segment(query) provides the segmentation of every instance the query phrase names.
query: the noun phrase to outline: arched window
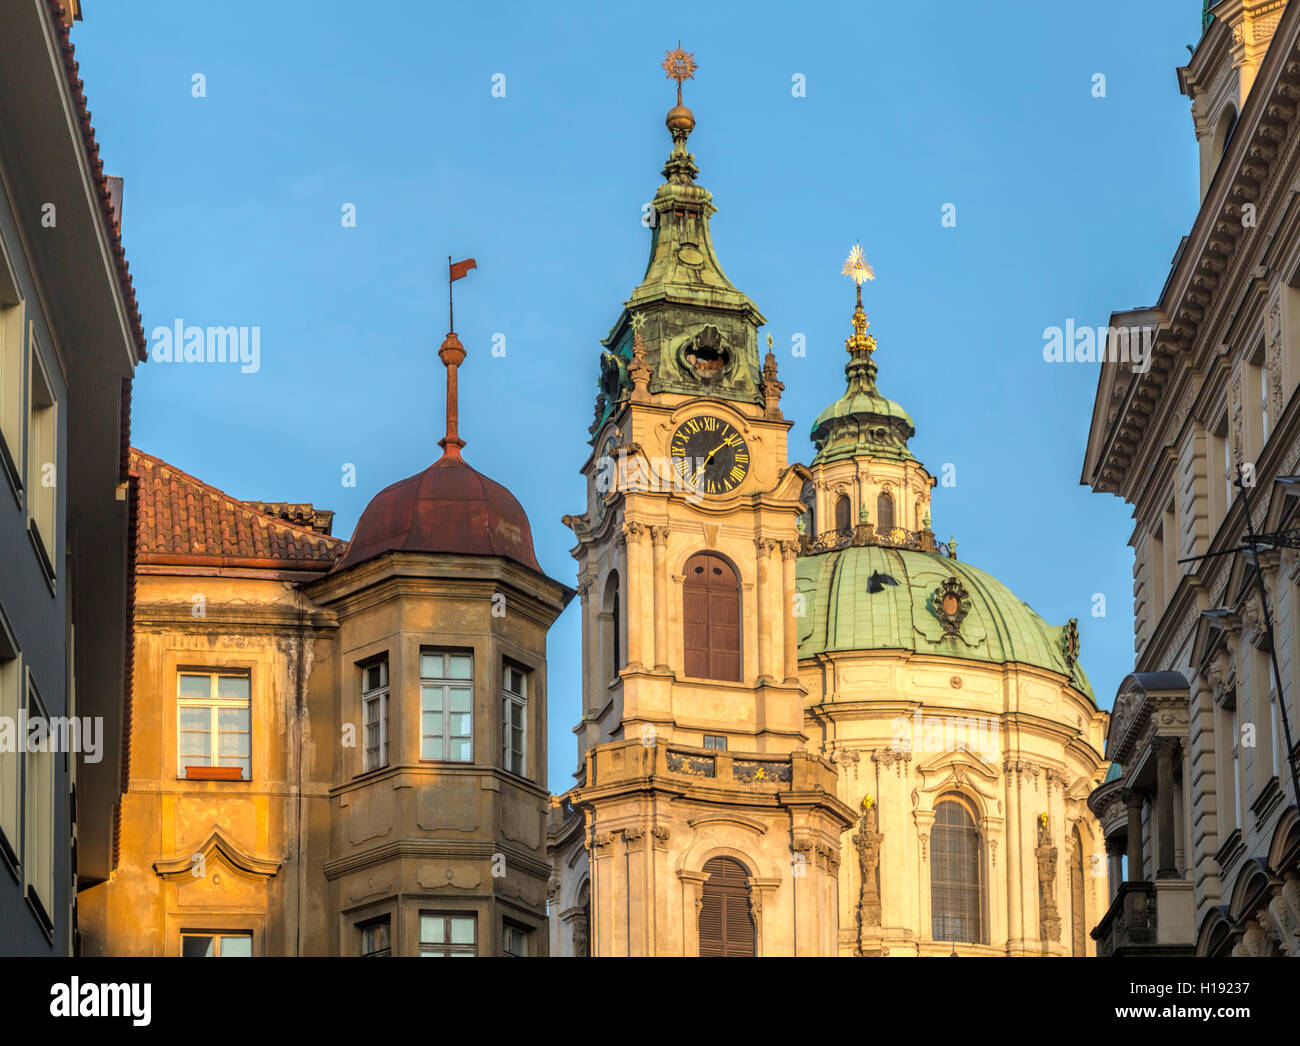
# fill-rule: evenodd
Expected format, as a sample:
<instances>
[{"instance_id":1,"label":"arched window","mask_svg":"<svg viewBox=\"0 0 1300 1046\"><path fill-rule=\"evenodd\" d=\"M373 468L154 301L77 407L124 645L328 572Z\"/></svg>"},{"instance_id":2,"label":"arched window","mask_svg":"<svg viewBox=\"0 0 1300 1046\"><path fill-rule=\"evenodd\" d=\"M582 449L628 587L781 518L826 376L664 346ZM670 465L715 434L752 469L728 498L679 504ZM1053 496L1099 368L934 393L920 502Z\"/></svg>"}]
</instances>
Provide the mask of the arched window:
<instances>
[{"instance_id":1,"label":"arched window","mask_svg":"<svg viewBox=\"0 0 1300 1046\"><path fill-rule=\"evenodd\" d=\"M740 589L735 571L725 560L715 554L701 553L691 557L686 564L684 587L684 638L685 674L692 677L736 681L741 681L740 633L741 611Z\"/></svg>"},{"instance_id":2,"label":"arched window","mask_svg":"<svg viewBox=\"0 0 1300 1046\"><path fill-rule=\"evenodd\" d=\"M837 499L835 505L835 524L836 530L842 533L852 529L851 512L851 506L850 499L845 495L840 495Z\"/></svg>"},{"instance_id":3,"label":"arched window","mask_svg":"<svg viewBox=\"0 0 1300 1046\"><path fill-rule=\"evenodd\" d=\"M706 862L703 871L708 877L702 886L702 902L699 914L699 953L701 957L756 957L756 932L751 910L749 876L744 866L733 858L719 857Z\"/></svg>"},{"instance_id":4,"label":"arched window","mask_svg":"<svg viewBox=\"0 0 1300 1046\"><path fill-rule=\"evenodd\" d=\"M881 492L877 498L876 519L875 529L877 533L889 533L895 526L894 500L888 492Z\"/></svg>"},{"instance_id":5,"label":"arched window","mask_svg":"<svg viewBox=\"0 0 1300 1046\"><path fill-rule=\"evenodd\" d=\"M1217 161L1226 150L1231 138L1237 119L1237 111L1233 106L1229 105L1221 112L1215 128L1213 138L1214 157Z\"/></svg>"},{"instance_id":6,"label":"arched window","mask_svg":"<svg viewBox=\"0 0 1300 1046\"><path fill-rule=\"evenodd\" d=\"M1073 829L1071 838L1070 883L1072 929L1072 954L1077 957L1087 956L1086 946L1087 934L1085 905L1084 876L1084 860L1082 839L1077 826Z\"/></svg>"},{"instance_id":7,"label":"arched window","mask_svg":"<svg viewBox=\"0 0 1300 1046\"><path fill-rule=\"evenodd\" d=\"M973 943L981 943L983 938L980 835L969 807L960 799L949 797L936 804L930 847L932 934L934 940Z\"/></svg>"},{"instance_id":8,"label":"arched window","mask_svg":"<svg viewBox=\"0 0 1300 1046\"><path fill-rule=\"evenodd\" d=\"M617 572L611 572L607 577L600 616L602 656L609 682L615 682L623 665L621 615L620 582Z\"/></svg>"},{"instance_id":9,"label":"arched window","mask_svg":"<svg viewBox=\"0 0 1300 1046\"><path fill-rule=\"evenodd\" d=\"M590 881L585 881L580 889L577 900L580 911L575 917L573 923L573 944L575 957L591 957L590 936L590 918L591 914L590 893Z\"/></svg>"},{"instance_id":10,"label":"arched window","mask_svg":"<svg viewBox=\"0 0 1300 1046\"><path fill-rule=\"evenodd\" d=\"M805 482L802 488L800 499L805 508L805 535L810 540L816 537L817 531L816 508L816 490L813 482Z\"/></svg>"}]
</instances>

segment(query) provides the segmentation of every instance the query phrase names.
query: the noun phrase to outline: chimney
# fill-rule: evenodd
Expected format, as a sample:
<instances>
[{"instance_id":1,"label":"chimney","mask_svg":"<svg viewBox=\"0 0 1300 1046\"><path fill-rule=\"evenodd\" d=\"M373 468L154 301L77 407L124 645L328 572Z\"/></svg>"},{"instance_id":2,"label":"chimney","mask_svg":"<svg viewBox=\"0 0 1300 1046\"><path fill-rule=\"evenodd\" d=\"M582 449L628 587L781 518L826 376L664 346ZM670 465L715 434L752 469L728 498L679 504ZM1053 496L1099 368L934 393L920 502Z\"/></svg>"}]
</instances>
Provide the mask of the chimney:
<instances>
[{"instance_id":1,"label":"chimney","mask_svg":"<svg viewBox=\"0 0 1300 1046\"><path fill-rule=\"evenodd\" d=\"M121 233L121 222L123 187L124 183L122 178L110 175L105 177L112 209L114 228L120 239Z\"/></svg>"},{"instance_id":2,"label":"chimney","mask_svg":"<svg viewBox=\"0 0 1300 1046\"><path fill-rule=\"evenodd\" d=\"M74 20L82 20L81 4L80 0L60 0L63 8L62 18L63 24L70 29Z\"/></svg>"}]
</instances>

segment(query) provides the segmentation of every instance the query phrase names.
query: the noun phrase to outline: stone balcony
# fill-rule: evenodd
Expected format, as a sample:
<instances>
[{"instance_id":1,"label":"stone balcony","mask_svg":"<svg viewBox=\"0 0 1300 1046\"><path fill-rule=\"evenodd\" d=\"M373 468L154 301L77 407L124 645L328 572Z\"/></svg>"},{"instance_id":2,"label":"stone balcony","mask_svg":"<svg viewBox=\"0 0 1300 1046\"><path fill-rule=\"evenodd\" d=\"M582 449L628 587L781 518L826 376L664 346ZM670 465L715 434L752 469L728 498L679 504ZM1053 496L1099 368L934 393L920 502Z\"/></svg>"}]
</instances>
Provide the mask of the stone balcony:
<instances>
[{"instance_id":1,"label":"stone balcony","mask_svg":"<svg viewBox=\"0 0 1300 1046\"><path fill-rule=\"evenodd\" d=\"M1193 893L1191 881L1168 879L1154 882L1125 882L1121 884L1109 909L1092 933L1099 957L1152 956L1192 956L1195 946Z\"/></svg>"}]
</instances>

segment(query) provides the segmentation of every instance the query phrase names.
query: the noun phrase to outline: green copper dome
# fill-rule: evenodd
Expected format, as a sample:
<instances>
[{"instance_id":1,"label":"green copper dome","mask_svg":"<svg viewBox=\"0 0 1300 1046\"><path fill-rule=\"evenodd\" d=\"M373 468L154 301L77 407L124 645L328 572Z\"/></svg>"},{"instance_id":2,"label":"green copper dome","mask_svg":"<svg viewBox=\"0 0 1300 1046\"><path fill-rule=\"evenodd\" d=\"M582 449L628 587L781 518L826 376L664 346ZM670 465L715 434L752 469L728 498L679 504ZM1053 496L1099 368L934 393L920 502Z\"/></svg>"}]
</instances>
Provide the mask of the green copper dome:
<instances>
[{"instance_id":1,"label":"green copper dome","mask_svg":"<svg viewBox=\"0 0 1300 1046\"><path fill-rule=\"evenodd\" d=\"M1077 623L1051 627L997 579L983 571L943 555L868 544L800 558L797 563L797 591L804 601L804 614L800 621L798 654L801 660L821 653L894 649L1000 664L1020 662L1060 674L1095 704L1095 697L1078 661Z\"/></svg>"}]
</instances>

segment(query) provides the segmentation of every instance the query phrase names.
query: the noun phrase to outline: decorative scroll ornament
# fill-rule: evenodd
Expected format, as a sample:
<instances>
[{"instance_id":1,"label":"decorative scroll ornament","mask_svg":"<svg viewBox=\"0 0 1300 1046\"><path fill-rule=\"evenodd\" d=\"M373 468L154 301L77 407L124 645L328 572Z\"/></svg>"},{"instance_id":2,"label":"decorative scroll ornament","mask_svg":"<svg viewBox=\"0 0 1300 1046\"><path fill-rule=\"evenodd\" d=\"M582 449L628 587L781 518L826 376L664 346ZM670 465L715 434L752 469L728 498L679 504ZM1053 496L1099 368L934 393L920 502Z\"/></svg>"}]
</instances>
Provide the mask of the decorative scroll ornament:
<instances>
[{"instance_id":1,"label":"decorative scroll ornament","mask_svg":"<svg viewBox=\"0 0 1300 1046\"><path fill-rule=\"evenodd\" d=\"M943 628L945 636L960 636L962 625L972 606L971 596L957 577L947 577L935 590L932 595L933 609Z\"/></svg>"}]
</instances>

